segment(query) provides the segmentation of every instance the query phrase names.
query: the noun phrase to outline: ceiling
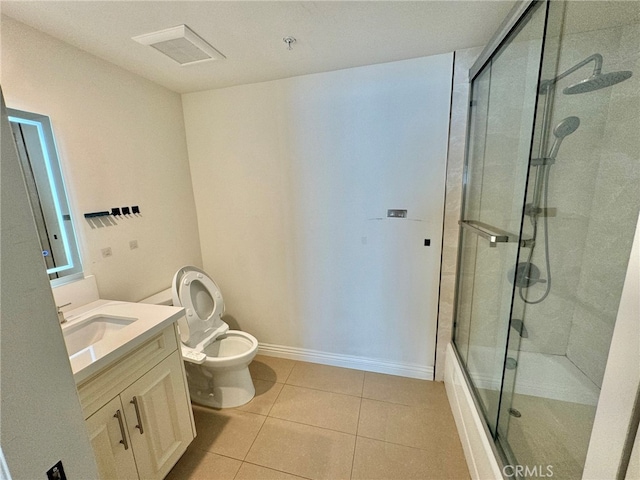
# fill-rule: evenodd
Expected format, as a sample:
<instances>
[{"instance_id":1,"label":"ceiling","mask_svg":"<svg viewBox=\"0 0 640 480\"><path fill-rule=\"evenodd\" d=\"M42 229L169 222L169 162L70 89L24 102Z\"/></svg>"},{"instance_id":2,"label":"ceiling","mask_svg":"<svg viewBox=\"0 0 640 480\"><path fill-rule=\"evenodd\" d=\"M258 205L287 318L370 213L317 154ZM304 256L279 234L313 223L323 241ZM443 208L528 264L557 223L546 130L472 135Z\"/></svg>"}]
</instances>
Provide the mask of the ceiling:
<instances>
[{"instance_id":1,"label":"ceiling","mask_svg":"<svg viewBox=\"0 0 640 480\"><path fill-rule=\"evenodd\" d=\"M490 1L245 1L13 1L1 0L1 13L179 93L191 92L431 55L486 44L514 4L514 0ZM223 60L181 66L154 49L134 42L131 37L179 25L186 24L227 57ZM289 51L283 40L287 35L298 40Z\"/></svg>"}]
</instances>

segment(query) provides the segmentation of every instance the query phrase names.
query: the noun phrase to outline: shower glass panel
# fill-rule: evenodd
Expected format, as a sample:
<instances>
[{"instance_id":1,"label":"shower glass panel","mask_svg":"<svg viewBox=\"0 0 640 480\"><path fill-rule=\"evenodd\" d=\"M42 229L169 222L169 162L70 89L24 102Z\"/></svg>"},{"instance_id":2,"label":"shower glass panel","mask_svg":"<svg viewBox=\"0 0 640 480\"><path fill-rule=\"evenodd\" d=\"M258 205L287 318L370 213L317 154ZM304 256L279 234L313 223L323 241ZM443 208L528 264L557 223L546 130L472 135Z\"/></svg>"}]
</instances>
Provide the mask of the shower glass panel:
<instances>
[{"instance_id":1,"label":"shower glass panel","mask_svg":"<svg viewBox=\"0 0 640 480\"><path fill-rule=\"evenodd\" d=\"M577 479L582 476L640 206L640 16L637 2L594 1L586 2L539 1L532 6L472 80L458 275L454 343L478 404L505 464L525 466L554 478Z\"/></svg>"},{"instance_id":2,"label":"shower glass panel","mask_svg":"<svg viewBox=\"0 0 640 480\"><path fill-rule=\"evenodd\" d=\"M495 431L497 420L513 291L512 277L518 254L518 239L522 222L524 191L527 175L545 19L545 8L537 8L530 12L498 52L476 77L472 86L468 156L465 173L466 193L463 207L458 284L457 318L455 343L474 385L480 405L491 430Z\"/></svg>"}]
</instances>

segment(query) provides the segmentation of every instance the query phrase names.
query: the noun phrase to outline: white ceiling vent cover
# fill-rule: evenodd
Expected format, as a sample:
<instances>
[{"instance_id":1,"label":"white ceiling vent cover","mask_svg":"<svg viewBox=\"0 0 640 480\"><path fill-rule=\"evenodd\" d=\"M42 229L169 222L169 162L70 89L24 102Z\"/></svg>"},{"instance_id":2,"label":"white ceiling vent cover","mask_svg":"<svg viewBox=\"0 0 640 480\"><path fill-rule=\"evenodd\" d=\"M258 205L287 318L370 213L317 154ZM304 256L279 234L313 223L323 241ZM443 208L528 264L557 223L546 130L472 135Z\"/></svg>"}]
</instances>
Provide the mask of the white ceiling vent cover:
<instances>
[{"instance_id":1,"label":"white ceiling vent cover","mask_svg":"<svg viewBox=\"0 0 640 480\"><path fill-rule=\"evenodd\" d=\"M132 37L132 39L141 44L151 46L169 57L183 66L212 60L225 59L223 55L185 25L178 26L155 32Z\"/></svg>"}]
</instances>

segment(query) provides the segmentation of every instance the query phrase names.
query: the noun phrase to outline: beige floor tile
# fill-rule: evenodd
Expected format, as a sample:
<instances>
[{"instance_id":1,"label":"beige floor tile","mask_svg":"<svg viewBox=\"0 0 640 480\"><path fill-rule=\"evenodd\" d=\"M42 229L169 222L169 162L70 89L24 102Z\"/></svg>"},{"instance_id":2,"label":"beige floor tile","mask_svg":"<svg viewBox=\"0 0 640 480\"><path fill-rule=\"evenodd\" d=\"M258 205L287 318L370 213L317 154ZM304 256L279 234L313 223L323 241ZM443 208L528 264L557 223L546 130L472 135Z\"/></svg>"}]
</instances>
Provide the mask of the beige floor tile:
<instances>
[{"instance_id":1,"label":"beige floor tile","mask_svg":"<svg viewBox=\"0 0 640 480\"><path fill-rule=\"evenodd\" d=\"M461 451L461 446L452 414L448 408L408 406L366 399L362 399L358 428L358 435L365 437L416 448L426 449L435 454L439 454L442 449L457 449Z\"/></svg>"},{"instance_id":2,"label":"beige floor tile","mask_svg":"<svg viewBox=\"0 0 640 480\"><path fill-rule=\"evenodd\" d=\"M237 410L246 411L266 416L268 414L281 391L283 384L254 379L253 381L256 392L255 397L248 403L240 407L237 407Z\"/></svg>"},{"instance_id":3,"label":"beige floor tile","mask_svg":"<svg viewBox=\"0 0 640 480\"><path fill-rule=\"evenodd\" d=\"M310 363L301 362L297 362L285 383L292 385L339 393L348 395L361 396L364 377L364 372L356 370Z\"/></svg>"},{"instance_id":4,"label":"beige floor tile","mask_svg":"<svg viewBox=\"0 0 640 480\"><path fill-rule=\"evenodd\" d=\"M192 444L170 472L165 480L183 480L187 479L198 480L233 480L242 465L243 462L194 448Z\"/></svg>"},{"instance_id":5,"label":"beige floor tile","mask_svg":"<svg viewBox=\"0 0 640 480\"><path fill-rule=\"evenodd\" d=\"M463 458L449 457L446 452L434 457L423 450L360 437L358 436L351 480L443 480L447 479L456 480L469 479L469 474Z\"/></svg>"},{"instance_id":6,"label":"beige floor tile","mask_svg":"<svg viewBox=\"0 0 640 480\"><path fill-rule=\"evenodd\" d=\"M268 417L246 458L246 461L255 464L297 475L313 479L323 479L332 480L349 479L350 475L356 436L330 430Z\"/></svg>"},{"instance_id":7,"label":"beige floor tile","mask_svg":"<svg viewBox=\"0 0 640 480\"><path fill-rule=\"evenodd\" d=\"M407 405L425 405L449 408L445 390L444 383L369 372L365 372L363 398Z\"/></svg>"},{"instance_id":8,"label":"beige floor tile","mask_svg":"<svg viewBox=\"0 0 640 480\"><path fill-rule=\"evenodd\" d=\"M361 398L358 397L293 386L285 385L271 411L269 416L343 432L356 435Z\"/></svg>"},{"instance_id":9,"label":"beige floor tile","mask_svg":"<svg viewBox=\"0 0 640 480\"><path fill-rule=\"evenodd\" d=\"M193 405L197 436L194 442L194 447L214 453L242 460L244 459L264 422L266 417L261 415L231 409L217 410Z\"/></svg>"},{"instance_id":10,"label":"beige floor tile","mask_svg":"<svg viewBox=\"0 0 640 480\"><path fill-rule=\"evenodd\" d=\"M249 366L249 368L252 378L271 382L284 383L287 379L296 362L292 360L261 355L257 355Z\"/></svg>"},{"instance_id":11,"label":"beige floor tile","mask_svg":"<svg viewBox=\"0 0 640 480\"><path fill-rule=\"evenodd\" d=\"M300 477L283 472L244 462L242 465L235 478L235 480L304 480L304 477Z\"/></svg>"}]
</instances>

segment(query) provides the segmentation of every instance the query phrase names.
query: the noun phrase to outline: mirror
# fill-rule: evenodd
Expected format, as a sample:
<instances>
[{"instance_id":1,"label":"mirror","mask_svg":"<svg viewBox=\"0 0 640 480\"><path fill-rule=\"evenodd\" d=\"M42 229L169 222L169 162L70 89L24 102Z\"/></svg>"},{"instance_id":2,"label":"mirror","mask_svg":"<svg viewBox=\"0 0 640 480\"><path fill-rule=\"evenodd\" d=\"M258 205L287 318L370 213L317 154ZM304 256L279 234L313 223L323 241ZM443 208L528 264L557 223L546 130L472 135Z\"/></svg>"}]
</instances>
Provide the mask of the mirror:
<instances>
[{"instance_id":1,"label":"mirror","mask_svg":"<svg viewBox=\"0 0 640 480\"><path fill-rule=\"evenodd\" d=\"M50 120L48 116L12 109L7 109L12 130L25 179L48 274L53 285L63 283L78 278L82 278L82 267L70 210Z\"/></svg>"}]
</instances>

